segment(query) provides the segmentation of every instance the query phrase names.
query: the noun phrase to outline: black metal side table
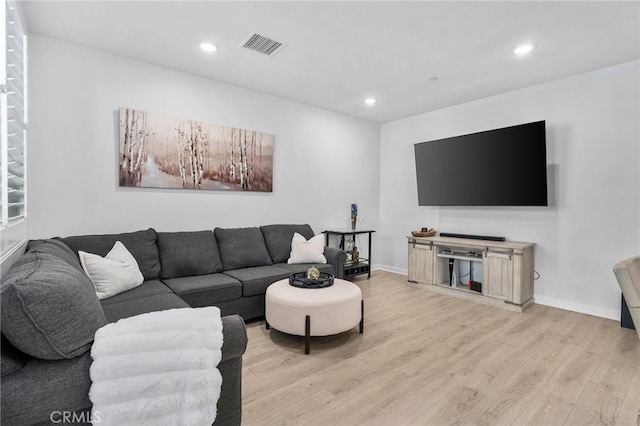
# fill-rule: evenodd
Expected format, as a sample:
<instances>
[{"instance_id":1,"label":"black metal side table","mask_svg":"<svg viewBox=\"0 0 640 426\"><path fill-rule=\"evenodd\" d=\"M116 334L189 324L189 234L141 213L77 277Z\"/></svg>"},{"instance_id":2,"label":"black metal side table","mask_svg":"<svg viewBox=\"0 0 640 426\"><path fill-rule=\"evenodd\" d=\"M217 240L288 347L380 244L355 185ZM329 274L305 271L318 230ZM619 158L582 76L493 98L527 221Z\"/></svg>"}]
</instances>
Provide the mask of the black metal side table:
<instances>
[{"instance_id":1,"label":"black metal side table","mask_svg":"<svg viewBox=\"0 0 640 426\"><path fill-rule=\"evenodd\" d=\"M340 248L345 249L345 240L349 242L348 236L355 247L356 243L356 236L362 234L368 234L368 245L366 258L361 256L357 259L351 259L353 260L344 264L344 278L347 279L352 276L367 274L368 280L371 276L371 250L372 234L376 230L363 229L335 229L333 230L326 230L322 232L325 234L325 245L329 247L329 239L330 235L335 235L340 237Z\"/></svg>"}]
</instances>

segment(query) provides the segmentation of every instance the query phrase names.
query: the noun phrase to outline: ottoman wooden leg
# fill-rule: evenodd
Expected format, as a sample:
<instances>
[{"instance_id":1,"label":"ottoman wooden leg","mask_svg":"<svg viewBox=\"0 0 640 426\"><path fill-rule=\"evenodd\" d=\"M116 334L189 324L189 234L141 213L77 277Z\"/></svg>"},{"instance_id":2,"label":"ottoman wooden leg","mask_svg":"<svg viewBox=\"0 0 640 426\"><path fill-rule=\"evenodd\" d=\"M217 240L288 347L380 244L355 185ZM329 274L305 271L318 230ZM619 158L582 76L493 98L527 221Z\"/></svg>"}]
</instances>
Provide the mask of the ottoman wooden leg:
<instances>
[{"instance_id":1,"label":"ottoman wooden leg","mask_svg":"<svg viewBox=\"0 0 640 426\"><path fill-rule=\"evenodd\" d=\"M364 328L364 300L361 300L361 318L359 330L360 334L363 334Z\"/></svg>"},{"instance_id":2,"label":"ottoman wooden leg","mask_svg":"<svg viewBox=\"0 0 640 426\"><path fill-rule=\"evenodd\" d=\"M310 352L310 316L306 314L305 321L305 354L309 354Z\"/></svg>"},{"instance_id":3,"label":"ottoman wooden leg","mask_svg":"<svg viewBox=\"0 0 640 426\"><path fill-rule=\"evenodd\" d=\"M270 330L270 326L267 320L266 319L265 317L265 326L266 330Z\"/></svg>"}]
</instances>

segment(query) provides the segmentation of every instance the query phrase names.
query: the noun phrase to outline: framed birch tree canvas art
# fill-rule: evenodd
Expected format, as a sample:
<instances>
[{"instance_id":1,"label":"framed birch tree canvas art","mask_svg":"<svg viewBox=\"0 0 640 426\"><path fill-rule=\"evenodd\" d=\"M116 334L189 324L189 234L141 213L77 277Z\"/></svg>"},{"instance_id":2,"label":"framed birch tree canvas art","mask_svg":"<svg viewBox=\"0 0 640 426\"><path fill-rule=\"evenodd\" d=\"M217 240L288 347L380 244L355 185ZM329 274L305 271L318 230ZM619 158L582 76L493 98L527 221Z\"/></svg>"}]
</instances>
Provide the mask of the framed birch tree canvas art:
<instances>
[{"instance_id":1,"label":"framed birch tree canvas art","mask_svg":"<svg viewBox=\"0 0 640 426\"><path fill-rule=\"evenodd\" d=\"M120 145L119 186L134 187L173 188L242 191L272 192L274 136L267 133L166 116L128 108L119 108Z\"/></svg>"}]
</instances>

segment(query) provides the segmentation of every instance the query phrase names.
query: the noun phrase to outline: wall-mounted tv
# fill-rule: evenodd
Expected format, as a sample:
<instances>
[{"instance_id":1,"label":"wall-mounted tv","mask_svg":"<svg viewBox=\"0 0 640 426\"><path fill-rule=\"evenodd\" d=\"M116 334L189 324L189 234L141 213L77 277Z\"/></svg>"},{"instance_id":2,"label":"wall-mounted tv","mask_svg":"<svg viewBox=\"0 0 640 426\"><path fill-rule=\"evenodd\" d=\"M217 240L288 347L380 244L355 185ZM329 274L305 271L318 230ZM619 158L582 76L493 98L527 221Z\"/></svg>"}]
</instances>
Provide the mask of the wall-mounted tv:
<instances>
[{"instance_id":1,"label":"wall-mounted tv","mask_svg":"<svg viewBox=\"0 0 640 426\"><path fill-rule=\"evenodd\" d=\"M418 205L423 206L548 206L545 121L538 121L519 125L414 144L418 195Z\"/></svg>"}]
</instances>

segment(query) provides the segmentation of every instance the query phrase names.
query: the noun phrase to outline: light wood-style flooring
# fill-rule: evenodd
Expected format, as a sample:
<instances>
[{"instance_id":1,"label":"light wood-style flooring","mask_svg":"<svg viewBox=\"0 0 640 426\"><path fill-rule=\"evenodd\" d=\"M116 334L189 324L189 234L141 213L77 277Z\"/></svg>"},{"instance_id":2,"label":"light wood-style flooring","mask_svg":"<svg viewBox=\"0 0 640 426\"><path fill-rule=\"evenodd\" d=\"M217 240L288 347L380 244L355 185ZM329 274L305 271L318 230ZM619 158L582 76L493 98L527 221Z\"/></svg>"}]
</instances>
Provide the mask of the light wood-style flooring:
<instances>
[{"instance_id":1,"label":"light wood-style flooring","mask_svg":"<svg viewBox=\"0 0 640 426\"><path fill-rule=\"evenodd\" d=\"M521 314L407 286L405 276L376 270L370 280L360 278L353 281L362 289L365 302L365 324L363 336L356 329L336 336L312 338L310 355L304 355L304 338L285 334L273 329L265 331L264 320L247 323L248 347L243 360L243 425L614 425L637 426L640 409L640 342L634 330L621 328L619 322L535 304Z\"/></svg>"}]
</instances>

